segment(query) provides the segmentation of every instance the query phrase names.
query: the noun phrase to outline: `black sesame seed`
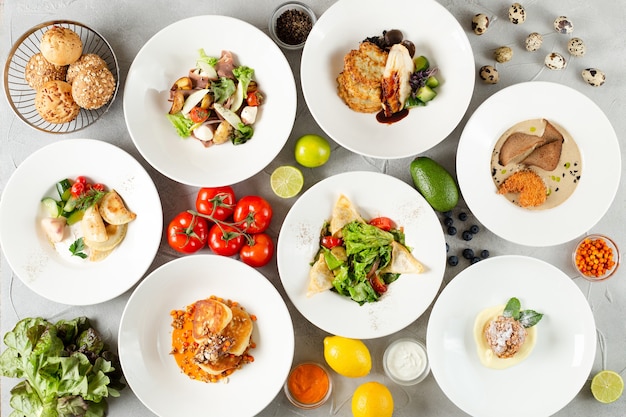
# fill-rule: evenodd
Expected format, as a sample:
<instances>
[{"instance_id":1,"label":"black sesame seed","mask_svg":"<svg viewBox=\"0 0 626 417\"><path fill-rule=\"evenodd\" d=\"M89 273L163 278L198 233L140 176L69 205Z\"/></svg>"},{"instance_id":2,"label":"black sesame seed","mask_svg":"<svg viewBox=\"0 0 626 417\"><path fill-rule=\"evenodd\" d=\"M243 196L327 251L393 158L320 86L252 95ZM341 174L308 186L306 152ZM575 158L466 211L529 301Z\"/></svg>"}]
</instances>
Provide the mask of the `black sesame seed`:
<instances>
[{"instance_id":1,"label":"black sesame seed","mask_svg":"<svg viewBox=\"0 0 626 417\"><path fill-rule=\"evenodd\" d=\"M457 234L457 230L454 226L450 226L449 228L448 226L447 233L452 236Z\"/></svg>"},{"instance_id":2,"label":"black sesame seed","mask_svg":"<svg viewBox=\"0 0 626 417\"><path fill-rule=\"evenodd\" d=\"M479 226L477 225L472 225L469 230L472 234L477 234L480 230Z\"/></svg>"},{"instance_id":3,"label":"black sesame seed","mask_svg":"<svg viewBox=\"0 0 626 417\"><path fill-rule=\"evenodd\" d=\"M474 252L472 249L468 248L465 248L462 253L464 258L467 259L472 259L474 256Z\"/></svg>"},{"instance_id":4,"label":"black sesame seed","mask_svg":"<svg viewBox=\"0 0 626 417\"><path fill-rule=\"evenodd\" d=\"M457 266L458 264L458 257L453 255L449 257L448 258L448 264L451 266Z\"/></svg>"},{"instance_id":5,"label":"black sesame seed","mask_svg":"<svg viewBox=\"0 0 626 417\"><path fill-rule=\"evenodd\" d=\"M468 241L472 240L473 236L473 234L469 231L464 231L462 234L462 236L463 240Z\"/></svg>"}]
</instances>

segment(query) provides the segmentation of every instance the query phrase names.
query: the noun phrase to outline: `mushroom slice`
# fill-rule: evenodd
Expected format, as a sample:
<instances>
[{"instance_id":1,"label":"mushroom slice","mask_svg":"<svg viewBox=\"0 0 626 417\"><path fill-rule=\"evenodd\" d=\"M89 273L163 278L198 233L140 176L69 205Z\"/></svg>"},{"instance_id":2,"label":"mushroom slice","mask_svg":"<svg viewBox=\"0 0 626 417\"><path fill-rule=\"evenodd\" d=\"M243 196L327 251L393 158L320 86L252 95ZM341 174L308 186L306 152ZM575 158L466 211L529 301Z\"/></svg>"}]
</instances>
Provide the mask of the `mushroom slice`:
<instances>
[{"instance_id":1,"label":"mushroom slice","mask_svg":"<svg viewBox=\"0 0 626 417\"><path fill-rule=\"evenodd\" d=\"M109 224L105 227L107 235L107 239L103 241L93 241L85 237L84 238L84 244L91 249L102 252L111 250L117 246L124 238L126 234L128 226L127 224L116 225L112 224Z\"/></svg>"},{"instance_id":2,"label":"mushroom slice","mask_svg":"<svg viewBox=\"0 0 626 417\"><path fill-rule=\"evenodd\" d=\"M99 211L101 216L107 223L117 225L129 223L136 218L136 214L127 208L122 198L115 190L112 190L105 194L102 198L99 205Z\"/></svg>"},{"instance_id":3,"label":"mushroom slice","mask_svg":"<svg viewBox=\"0 0 626 417\"><path fill-rule=\"evenodd\" d=\"M108 237L103 219L99 212L97 202L85 210L81 224L83 235L85 241L100 242L106 241Z\"/></svg>"}]
</instances>

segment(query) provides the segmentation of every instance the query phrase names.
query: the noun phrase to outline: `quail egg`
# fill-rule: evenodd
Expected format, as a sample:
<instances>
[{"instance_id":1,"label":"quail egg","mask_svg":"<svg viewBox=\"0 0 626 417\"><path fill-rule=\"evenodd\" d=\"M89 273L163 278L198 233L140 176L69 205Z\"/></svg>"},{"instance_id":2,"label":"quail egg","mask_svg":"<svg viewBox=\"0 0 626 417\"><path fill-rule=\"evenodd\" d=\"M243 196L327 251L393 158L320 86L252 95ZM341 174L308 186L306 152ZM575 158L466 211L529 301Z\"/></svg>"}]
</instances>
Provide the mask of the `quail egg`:
<instances>
[{"instance_id":1,"label":"quail egg","mask_svg":"<svg viewBox=\"0 0 626 417\"><path fill-rule=\"evenodd\" d=\"M536 51L541 48L543 40L543 38L541 34L536 32L533 32L528 35L525 41L525 47L527 51Z\"/></svg>"},{"instance_id":2,"label":"quail egg","mask_svg":"<svg viewBox=\"0 0 626 417\"><path fill-rule=\"evenodd\" d=\"M481 67L479 72L479 76L484 83L489 84L495 84L499 82L499 74L497 70L493 66L489 65L486 65Z\"/></svg>"},{"instance_id":3,"label":"quail egg","mask_svg":"<svg viewBox=\"0 0 626 417\"><path fill-rule=\"evenodd\" d=\"M586 46L582 40L582 39L576 37L569 39L567 46L569 53L574 56L581 57L586 53Z\"/></svg>"},{"instance_id":4,"label":"quail egg","mask_svg":"<svg viewBox=\"0 0 626 417\"><path fill-rule=\"evenodd\" d=\"M565 68L567 64L566 60L560 53L552 52L546 56L544 62L547 67L552 70L561 70Z\"/></svg>"},{"instance_id":5,"label":"quail egg","mask_svg":"<svg viewBox=\"0 0 626 417\"><path fill-rule=\"evenodd\" d=\"M508 12L508 16L511 23L516 24L523 24L526 19L526 13L524 8L521 4L516 2L512 4L509 8Z\"/></svg>"},{"instance_id":6,"label":"quail egg","mask_svg":"<svg viewBox=\"0 0 626 417\"><path fill-rule=\"evenodd\" d=\"M487 30L489 26L490 21L488 16L482 13L480 13L475 15L472 19L472 29L476 35L480 35L484 34Z\"/></svg>"},{"instance_id":7,"label":"quail egg","mask_svg":"<svg viewBox=\"0 0 626 417\"><path fill-rule=\"evenodd\" d=\"M587 68L582 71L581 75L585 82L592 86L597 87L601 86L605 83L606 77L604 72L598 69L594 68Z\"/></svg>"},{"instance_id":8,"label":"quail egg","mask_svg":"<svg viewBox=\"0 0 626 417\"><path fill-rule=\"evenodd\" d=\"M494 56L497 62L502 63L503 63L507 62L511 60L513 55L513 51L510 47L506 46L502 46L502 47L497 48L494 53Z\"/></svg>"},{"instance_id":9,"label":"quail egg","mask_svg":"<svg viewBox=\"0 0 626 417\"><path fill-rule=\"evenodd\" d=\"M554 24L554 28L558 33L563 34L569 34L573 32L574 27L572 22L565 16L560 16L555 19Z\"/></svg>"}]
</instances>

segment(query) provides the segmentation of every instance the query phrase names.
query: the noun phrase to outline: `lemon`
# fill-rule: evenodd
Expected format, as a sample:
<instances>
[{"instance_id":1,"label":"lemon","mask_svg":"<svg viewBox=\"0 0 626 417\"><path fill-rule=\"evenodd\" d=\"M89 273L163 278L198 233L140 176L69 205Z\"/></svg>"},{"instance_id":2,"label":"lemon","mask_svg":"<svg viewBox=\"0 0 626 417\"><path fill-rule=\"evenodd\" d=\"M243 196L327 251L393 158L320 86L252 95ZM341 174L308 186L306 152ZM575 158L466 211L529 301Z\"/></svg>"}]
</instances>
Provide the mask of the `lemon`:
<instances>
[{"instance_id":1,"label":"lemon","mask_svg":"<svg viewBox=\"0 0 626 417\"><path fill-rule=\"evenodd\" d=\"M372 366L371 356L368 348L361 340L342 337L343 336L327 336L324 340L324 357L327 363L334 371L343 376L356 378L368 375Z\"/></svg>"},{"instance_id":2,"label":"lemon","mask_svg":"<svg viewBox=\"0 0 626 417\"><path fill-rule=\"evenodd\" d=\"M271 188L279 197L286 198L290 198L296 196L302 189L304 182L304 178L302 172L296 167L286 165L284 166L280 166L273 171L270 177Z\"/></svg>"},{"instance_id":3,"label":"lemon","mask_svg":"<svg viewBox=\"0 0 626 417\"><path fill-rule=\"evenodd\" d=\"M313 134L308 134L300 137L296 142L294 149L294 155L297 162L304 167L313 168L318 167L326 163L330 157L331 151L330 144L324 137Z\"/></svg>"},{"instance_id":4,"label":"lemon","mask_svg":"<svg viewBox=\"0 0 626 417\"><path fill-rule=\"evenodd\" d=\"M352 412L354 417L391 417L393 413L394 405L392 394L386 386L378 382L371 381L360 385L353 394L352 401Z\"/></svg>"},{"instance_id":5,"label":"lemon","mask_svg":"<svg viewBox=\"0 0 626 417\"><path fill-rule=\"evenodd\" d=\"M602 370L593 377L591 384L591 390L594 397L599 401L603 403L610 403L615 401L621 397L624 387L624 383L622 377L616 372L608 370Z\"/></svg>"},{"instance_id":6,"label":"lemon","mask_svg":"<svg viewBox=\"0 0 626 417\"><path fill-rule=\"evenodd\" d=\"M450 211L457 205L459 198L459 190L453 177L445 168L435 161L427 157L417 157L410 163L410 170L414 186L432 207L436 211L443 212Z\"/></svg>"}]
</instances>

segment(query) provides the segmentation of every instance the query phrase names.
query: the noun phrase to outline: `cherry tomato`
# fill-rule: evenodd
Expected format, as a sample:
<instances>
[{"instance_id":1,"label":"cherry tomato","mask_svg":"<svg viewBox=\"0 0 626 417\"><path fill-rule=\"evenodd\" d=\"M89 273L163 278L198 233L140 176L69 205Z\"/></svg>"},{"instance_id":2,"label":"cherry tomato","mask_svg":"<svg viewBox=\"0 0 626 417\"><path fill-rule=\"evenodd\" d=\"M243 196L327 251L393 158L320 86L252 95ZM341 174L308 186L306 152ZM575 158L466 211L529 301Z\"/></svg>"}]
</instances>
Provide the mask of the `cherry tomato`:
<instances>
[{"instance_id":1,"label":"cherry tomato","mask_svg":"<svg viewBox=\"0 0 626 417\"><path fill-rule=\"evenodd\" d=\"M261 94L257 91L252 91L247 94L246 101L248 106L258 106L262 103L262 98Z\"/></svg>"},{"instance_id":2,"label":"cherry tomato","mask_svg":"<svg viewBox=\"0 0 626 417\"><path fill-rule=\"evenodd\" d=\"M86 177L84 176L78 176L77 178L76 176L75 182L80 183L82 183L84 185L88 184L86 183L88 182Z\"/></svg>"},{"instance_id":3,"label":"cherry tomato","mask_svg":"<svg viewBox=\"0 0 626 417\"><path fill-rule=\"evenodd\" d=\"M254 267L260 267L266 265L272 258L274 251L274 244L270 236L265 233L258 233L251 236L253 242L245 242L239 253L242 261L248 265Z\"/></svg>"},{"instance_id":4,"label":"cherry tomato","mask_svg":"<svg viewBox=\"0 0 626 417\"><path fill-rule=\"evenodd\" d=\"M390 218L386 217L378 217L370 220L369 224L377 227L385 231L388 231L394 228L394 223Z\"/></svg>"},{"instance_id":5,"label":"cherry tomato","mask_svg":"<svg viewBox=\"0 0 626 417\"><path fill-rule=\"evenodd\" d=\"M264 232L270 225L273 213L271 206L267 200L259 196L245 196L238 201L233 212L233 218L236 223L240 224L243 230L248 233L257 233Z\"/></svg>"},{"instance_id":6,"label":"cherry tomato","mask_svg":"<svg viewBox=\"0 0 626 417\"><path fill-rule=\"evenodd\" d=\"M169 224L167 230L169 245L174 249L179 252L188 254L196 252L202 248L207 243L208 225L205 219L185 211L175 216Z\"/></svg>"},{"instance_id":7,"label":"cherry tomato","mask_svg":"<svg viewBox=\"0 0 626 417\"><path fill-rule=\"evenodd\" d=\"M377 293L382 294L386 292L387 290L387 286L383 280L378 275L374 274L373 274L369 277L369 281L372 286L372 287Z\"/></svg>"},{"instance_id":8,"label":"cherry tomato","mask_svg":"<svg viewBox=\"0 0 626 417\"><path fill-rule=\"evenodd\" d=\"M332 249L334 247L342 245L343 242L341 238L334 237L329 235L330 236L323 236L321 240L321 245L328 249Z\"/></svg>"},{"instance_id":9,"label":"cherry tomato","mask_svg":"<svg viewBox=\"0 0 626 417\"><path fill-rule=\"evenodd\" d=\"M197 195L196 202L196 209L199 213L211 216L215 219L222 221L227 219L233 212L235 204L235 193L231 186L223 186L210 188L206 187L200 189Z\"/></svg>"},{"instance_id":10,"label":"cherry tomato","mask_svg":"<svg viewBox=\"0 0 626 417\"><path fill-rule=\"evenodd\" d=\"M86 191L87 187L85 183L76 181L72 184L71 188L71 192L72 196L77 197L79 197Z\"/></svg>"},{"instance_id":11,"label":"cherry tomato","mask_svg":"<svg viewBox=\"0 0 626 417\"><path fill-rule=\"evenodd\" d=\"M208 239L208 246L215 254L225 256L231 256L237 254L241 249L245 241L245 236L239 232L236 228L225 224L213 224L209 230Z\"/></svg>"},{"instance_id":12,"label":"cherry tomato","mask_svg":"<svg viewBox=\"0 0 626 417\"><path fill-rule=\"evenodd\" d=\"M102 191L101 192L105 190L105 188L104 184L100 183L96 183L92 185L92 188L98 191Z\"/></svg>"},{"instance_id":13,"label":"cherry tomato","mask_svg":"<svg viewBox=\"0 0 626 417\"><path fill-rule=\"evenodd\" d=\"M209 115L209 111L199 106L194 106L191 110L189 114L190 119L195 123L202 123L208 119Z\"/></svg>"}]
</instances>

